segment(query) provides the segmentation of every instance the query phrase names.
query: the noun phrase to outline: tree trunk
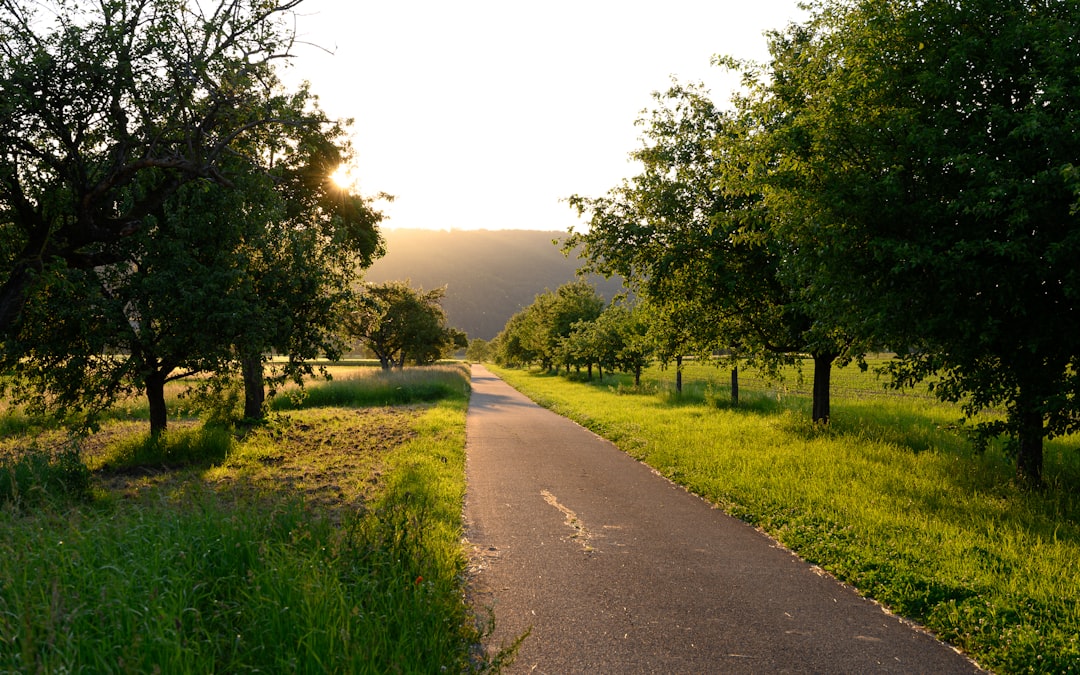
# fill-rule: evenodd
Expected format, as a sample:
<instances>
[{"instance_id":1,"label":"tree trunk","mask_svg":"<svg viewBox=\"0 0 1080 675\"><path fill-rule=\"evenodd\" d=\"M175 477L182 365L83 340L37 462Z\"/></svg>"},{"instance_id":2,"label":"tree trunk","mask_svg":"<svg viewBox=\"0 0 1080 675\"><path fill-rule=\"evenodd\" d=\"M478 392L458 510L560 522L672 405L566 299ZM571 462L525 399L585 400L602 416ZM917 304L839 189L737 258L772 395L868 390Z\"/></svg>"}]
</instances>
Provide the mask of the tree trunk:
<instances>
[{"instance_id":1,"label":"tree trunk","mask_svg":"<svg viewBox=\"0 0 1080 675\"><path fill-rule=\"evenodd\" d=\"M152 436L159 436L166 430L167 422L167 409L165 401L164 389L166 378L164 374L155 372L146 378L145 385L150 415L150 431Z\"/></svg>"},{"instance_id":2,"label":"tree trunk","mask_svg":"<svg viewBox=\"0 0 1080 675\"><path fill-rule=\"evenodd\" d=\"M262 420L264 416L265 390L264 375L262 359L260 353L246 355L242 360L242 366L245 395L244 418L252 420Z\"/></svg>"},{"instance_id":3,"label":"tree trunk","mask_svg":"<svg viewBox=\"0 0 1080 675\"><path fill-rule=\"evenodd\" d=\"M682 355L676 355L676 393L681 395L683 390L683 375L682 371L683 357Z\"/></svg>"},{"instance_id":4,"label":"tree trunk","mask_svg":"<svg viewBox=\"0 0 1080 675\"><path fill-rule=\"evenodd\" d=\"M18 263L10 273L8 278L0 289L0 332L4 332L13 326L26 303L28 290L34 276L33 268L25 263Z\"/></svg>"},{"instance_id":5,"label":"tree trunk","mask_svg":"<svg viewBox=\"0 0 1080 675\"><path fill-rule=\"evenodd\" d=\"M639 389L640 385L642 368L640 365L636 365L634 371L634 377L635 387Z\"/></svg>"},{"instance_id":6,"label":"tree trunk","mask_svg":"<svg viewBox=\"0 0 1080 675\"><path fill-rule=\"evenodd\" d=\"M1021 402L1022 411L1018 413L1017 452L1016 467L1017 478L1026 485L1035 488L1041 488L1043 484L1042 478L1044 425L1043 414L1026 402Z\"/></svg>"},{"instance_id":7,"label":"tree trunk","mask_svg":"<svg viewBox=\"0 0 1080 675\"><path fill-rule=\"evenodd\" d=\"M832 364L838 355L834 352L824 352L812 354L814 365L813 402L812 419L814 423L828 424L830 417L830 385Z\"/></svg>"},{"instance_id":8,"label":"tree trunk","mask_svg":"<svg viewBox=\"0 0 1080 675\"><path fill-rule=\"evenodd\" d=\"M587 377L589 381L592 381L593 373L593 366L591 362L587 365Z\"/></svg>"},{"instance_id":9,"label":"tree trunk","mask_svg":"<svg viewBox=\"0 0 1080 675\"><path fill-rule=\"evenodd\" d=\"M738 407L739 403L739 381L738 366L734 365L731 370L731 402L733 407Z\"/></svg>"}]
</instances>

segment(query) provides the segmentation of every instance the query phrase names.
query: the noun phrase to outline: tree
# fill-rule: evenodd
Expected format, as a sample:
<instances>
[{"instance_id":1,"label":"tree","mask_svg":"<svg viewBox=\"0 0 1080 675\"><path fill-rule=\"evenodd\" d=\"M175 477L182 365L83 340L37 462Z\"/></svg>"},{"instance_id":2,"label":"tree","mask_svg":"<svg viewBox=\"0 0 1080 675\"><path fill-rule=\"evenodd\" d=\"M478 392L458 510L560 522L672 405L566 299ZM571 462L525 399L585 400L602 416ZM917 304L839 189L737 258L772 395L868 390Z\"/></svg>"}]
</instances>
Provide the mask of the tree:
<instances>
[{"instance_id":1,"label":"tree","mask_svg":"<svg viewBox=\"0 0 1080 675\"><path fill-rule=\"evenodd\" d=\"M654 344L649 333L650 326L645 308L641 305L630 306L614 303L604 310L594 323L605 344L611 349L611 368L633 374L635 387L640 387L642 370L650 364L654 349Z\"/></svg>"},{"instance_id":2,"label":"tree","mask_svg":"<svg viewBox=\"0 0 1080 675\"><path fill-rule=\"evenodd\" d=\"M659 106L638 122L646 128L643 147L630 155L642 164L642 172L598 198L572 196L569 202L590 220L587 232L572 232L563 245L567 252L580 245L588 270L621 276L653 306L673 311L672 316L708 316L710 324L704 325L696 344L733 345L765 362L789 361L808 351L815 362L813 420L829 421L829 380L832 364L844 349L838 333L808 312L785 270L793 251L773 233L774 215L764 204L756 186L746 181L740 168L748 162L741 156L743 121L717 109L702 86L673 85L667 92L654 94Z\"/></svg>"},{"instance_id":3,"label":"tree","mask_svg":"<svg viewBox=\"0 0 1080 675\"><path fill-rule=\"evenodd\" d=\"M502 330L496 336L493 341L493 350L496 364L513 367L528 366L539 360L537 354L529 347L530 337L529 313L527 309L515 313L510 317Z\"/></svg>"},{"instance_id":4,"label":"tree","mask_svg":"<svg viewBox=\"0 0 1080 675\"><path fill-rule=\"evenodd\" d=\"M342 126L328 121L305 88L289 94L279 86L271 61L286 55L290 37L276 18L298 3L223 1L208 17L186 3L146 0L136 3L105 2L88 9L71 2L57 4L52 22L38 21L15 1L0 5L0 27L10 39L1 52L4 104L13 120L0 120L4 151L0 159L0 227L11 236L0 265L7 278L0 296L3 363L16 374L15 395L31 404L94 412L134 389L145 391L150 404L152 434L166 429L165 383L195 373L228 374L244 361L249 403L262 388L261 355L272 348L291 357L282 375L300 373L304 359L334 348L334 306L348 296L353 274L379 252L378 215L364 199L329 189L328 175L347 155Z\"/></svg>"},{"instance_id":5,"label":"tree","mask_svg":"<svg viewBox=\"0 0 1080 675\"><path fill-rule=\"evenodd\" d=\"M492 343L481 338L476 338L469 341L466 353L466 359L475 362L483 363L492 359L494 349Z\"/></svg>"},{"instance_id":6,"label":"tree","mask_svg":"<svg viewBox=\"0 0 1080 675\"><path fill-rule=\"evenodd\" d=\"M1074 431L1080 418L1080 387L1077 337L1080 333L1080 282L1074 266L1080 247L1075 168L1080 146L1080 4L997 1L959 3L940 0L855 0L814 3L810 20L770 36L772 59L744 109L758 120L753 139L760 152L756 173L768 206L781 215L782 235L799 252L793 270L804 285L813 284L815 309L859 335L890 345L901 355L892 371L897 385L911 384L935 373L941 378L934 388L943 399L962 402L968 415L994 406L1006 409L1006 420L982 428L985 433L1006 432L1015 442L1018 476L1033 484L1041 484L1043 438Z\"/></svg>"},{"instance_id":7,"label":"tree","mask_svg":"<svg viewBox=\"0 0 1080 675\"><path fill-rule=\"evenodd\" d=\"M0 4L0 198L6 249L0 272L0 331L7 331L19 319L26 298L42 290L43 273L60 265L81 271L116 262L106 247L144 228L151 214L184 184L204 179L227 186L231 181L221 167L239 140L290 124L266 104L264 80L276 59L287 56L293 38L281 20L302 0L222 0L205 14L202 4L176 0L23 3L7 0Z\"/></svg>"},{"instance_id":8,"label":"tree","mask_svg":"<svg viewBox=\"0 0 1080 675\"><path fill-rule=\"evenodd\" d=\"M264 366L270 353L288 356L286 364L271 364L271 385L289 378L301 385L303 376L313 373L309 361L317 357L338 359L344 346L340 330L345 308L352 302L357 274L385 252L378 226L384 216L372 206L371 200L334 184L330 177L334 170L350 161L351 153L342 124L330 122L311 100L306 88L292 96L293 117L306 123L289 126L287 133L271 136L267 145L253 149L267 168L275 191L271 196L247 195L246 214L259 210L253 200L275 201L281 204L277 216L264 220L256 236L245 243L242 258L253 284L242 339L238 344L245 385L245 418L261 418L265 395Z\"/></svg>"},{"instance_id":9,"label":"tree","mask_svg":"<svg viewBox=\"0 0 1080 675\"><path fill-rule=\"evenodd\" d=\"M409 282L393 281L368 285L347 322L347 331L350 336L360 340L375 354L384 370L395 368L402 369L407 361L420 365L430 364L469 344L465 334L448 326L440 302L445 293L445 288L424 291L411 288Z\"/></svg>"},{"instance_id":10,"label":"tree","mask_svg":"<svg viewBox=\"0 0 1080 675\"><path fill-rule=\"evenodd\" d=\"M578 322L594 320L601 313L605 303L593 286L582 280L565 283L554 291L548 290L536 296L533 303L511 317L504 328L496 338L497 348L496 357L498 363L525 365L537 363L546 370L552 370L567 363L572 353L567 351L565 342Z\"/></svg>"}]
</instances>

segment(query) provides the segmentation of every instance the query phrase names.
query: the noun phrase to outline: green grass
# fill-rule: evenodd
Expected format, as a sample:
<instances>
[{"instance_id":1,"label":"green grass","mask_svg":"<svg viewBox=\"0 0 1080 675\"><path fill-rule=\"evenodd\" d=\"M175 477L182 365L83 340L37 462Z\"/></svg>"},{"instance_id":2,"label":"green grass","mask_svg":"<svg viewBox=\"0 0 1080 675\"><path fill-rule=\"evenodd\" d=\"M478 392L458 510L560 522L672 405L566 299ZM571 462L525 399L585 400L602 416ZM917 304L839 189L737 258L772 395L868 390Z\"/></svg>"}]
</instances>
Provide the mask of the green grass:
<instances>
[{"instance_id":1,"label":"green grass","mask_svg":"<svg viewBox=\"0 0 1080 675\"><path fill-rule=\"evenodd\" d=\"M531 372L494 370L536 400L611 439L629 453L739 517L762 528L791 549L899 613L921 623L986 666L1001 673L1080 671L1080 474L1075 439L1059 439L1046 445L1048 491L1030 492L1015 484L1012 461L998 447L977 454L956 429L959 410L919 394L880 396L880 383L852 384L833 391L832 425L823 429L809 423L809 401L792 379L781 385L742 379L742 405L733 409L726 400L728 373L697 364L686 377L694 382L681 399L670 392L674 373L652 370L637 390L623 376L585 384Z\"/></svg>"},{"instance_id":2,"label":"green grass","mask_svg":"<svg viewBox=\"0 0 1080 675\"><path fill-rule=\"evenodd\" d=\"M275 397L270 403L271 410L287 410L303 407L344 406L401 405L442 399L447 397L467 395L468 387L467 378L463 383L461 367L447 365L397 371L384 371L378 368L362 367L354 369L350 372L338 368L337 374L329 383L311 384L301 391L291 390Z\"/></svg>"},{"instance_id":3,"label":"green grass","mask_svg":"<svg viewBox=\"0 0 1080 675\"><path fill-rule=\"evenodd\" d=\"M439 401L419 392L407 408L359 408L367 398L332 397L341 408L313 407L275 414L270 424L238 436L173 429L156 445L121 436L93 456L95 501L88 503L52 500L30 509L12 500L0 505L0 672L164 672L433 673L493 670L498 663L480 660L474 648L481 638L463 599L464 556L461 545L461 506L464 496L464 424L467 405L467 368L431 371L447 392ZM425 378L413 372L397 385L426 392Z\"/></svg>"}]
</instances>

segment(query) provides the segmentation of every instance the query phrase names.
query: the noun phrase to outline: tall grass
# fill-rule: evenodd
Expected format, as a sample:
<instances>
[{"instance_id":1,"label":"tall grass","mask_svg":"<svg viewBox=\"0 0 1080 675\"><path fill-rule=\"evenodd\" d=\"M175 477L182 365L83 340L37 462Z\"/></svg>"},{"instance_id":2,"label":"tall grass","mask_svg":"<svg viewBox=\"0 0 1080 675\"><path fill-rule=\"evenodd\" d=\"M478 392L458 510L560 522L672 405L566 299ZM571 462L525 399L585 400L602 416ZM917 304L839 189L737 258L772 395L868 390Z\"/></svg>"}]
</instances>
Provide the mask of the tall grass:
<instances>
[{"instance_id":1,"label":"tall grass","mask_svg":"<svg viewBox=\"0 0 1080 675\"><path fill-rule=\"evenodd\" d=\"M301 390L289 390L274 398L270 404L271 410L286 410L307 407L340 406L390 406L437 400L449 397L467 396L469 384L464 366L447 365L386 371L378 368L362 367L347 371L338 370L338 374L330 382L312 384Z\"/></svg>"},{"instance_id":2,"label":"tall grass","mask_svg":"<svg viewBox=\"0 0 1080 675\"><path fill-rule=\"evenodd\" d=\"M922 396L888 397L876 395L877 388L833 395L832 425L824 429L810 424L806 397L775 387L744 387L744 404L735 409L723 400L725 373L697 372L699 391L717 391L715 398L677 399L658 383L672 375L654 371L646 391L634 390L621 378L587 384L538 374L499 370L499 374L533 398L585 424L672 479L770 533L788 547L896 611L923 624L991 669L1003 672L1067 673L1080 670L1080 473L1074 438L1055 441L1047 445L1046 476L1052 488L1034 493L1014 484L1012 462L999 447L978 454L954 428L960 411Z\"/></svg>"},{"instance_id":3,"label":"tall grass","mask_svg":"<svg viewBox=\"0 0 1080 675\"><path fill-rule=\"evenodd\" d=\"M334 514L308 503L287 481L260 483L257 490L236 490L243 482L230 466L274 459L297 449L286 447L290 436L265 429L224 440L226 460L205 461L223 442L218 434L169 433L163 447L175 448L182 437L197 465L174 473L175 481L141 490L138 495L101 497L92 504L52 503L33 510L0 505L0 672L176 672L423 673L481 671L498 665L478 658L473 647L481 639L467 611L462 592L461 508L464 492L464 419L467 406L467 372L457 368L455 385L445 399L408 408L409 434L377 450L381 476L363 506ZM144 450L142 445L122 443L112 448L104 463L115 468Z\"/></svg>"}]
</instances>

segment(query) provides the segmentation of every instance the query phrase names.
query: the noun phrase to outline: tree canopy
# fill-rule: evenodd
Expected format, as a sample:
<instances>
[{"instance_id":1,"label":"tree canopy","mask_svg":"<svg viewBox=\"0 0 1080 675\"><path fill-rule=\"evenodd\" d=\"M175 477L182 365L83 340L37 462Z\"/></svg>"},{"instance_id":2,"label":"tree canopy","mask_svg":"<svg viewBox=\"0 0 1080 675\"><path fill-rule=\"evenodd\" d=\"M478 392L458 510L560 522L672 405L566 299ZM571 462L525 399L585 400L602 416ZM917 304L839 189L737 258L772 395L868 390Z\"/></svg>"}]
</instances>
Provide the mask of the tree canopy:
<instances>
[{"instance_id":1,"label":"tree canopy","mask_svg":"<svg viewBox=\"0 0 1080 675\"><path fill-rule=\"evenodd\" d=\"M809 19L768 34L770 58L764 65L720 60L743 71L745 86L730 111L720 112L700 88L677 85L657 98L661 105L644 120L644 147L633 154L644 170L600 198L572 197L571 202L589 221L588 231L570 234L569 244L582 244L591 269L621 273L660 307L709 308L722 337L751 353L810 354L815 357L815 383L836 356L856 357L867 347L887 347L899 354L891 370L894 386L907 386L931 376L940 397L962 403L969 416L987 409L1005 409L1006 419L978 427L985 436L1004 433L1014 441L1019 476L1040 483L1043 438L1076 430L1080 419L1079 281L1074 268L1080 242L1080 134L1080 6L1076 3L998 0L819 0L808 5ZM828 419L828 404L815 385L814 419Z\"/></svg>"},{"instance_id":2,"label":"tree canopy","mask_svg":"<svg viewBox=\"0 0 1080 675\"><path fill-rule=\"evenodd\" d=\"M283 20L300 1L221 0L212 6L178 0L24 3L0 2L0 108L0 232L0 328L3 364L17 375L14 392L26 402L92 410L133 389L145 390L151 403L151 430L165 428L163 383L191 373L231 373L244 361L252 374L248 389L262 388L262 359L271 349L291 357L281 376L301 372L303 360L340 347L333 315L351 293L353 275L381 252L377 213L368 200L332 187L328 174L350 156L343 125L327 119L308 90L286 91L277 79L274 62L288 57L293 34Z\"/></svg>"},{"instance_id":3,"label":"tree canopy","mask_svg":"<svg viewBox=\"0 0 1080 675\"><path fill-rule=\"evenodd\" d=\"M865 0L816 3L810 21L770 36L772 60L742 109L753 121L756 167L768 205L777 211L780 236L799 247L792 271L803 288L814 288L813 311L896 350L900 357L893 371L899 385L938 375L937 392L945 399L963 402L969 414L1000 405L1007 410L1007 420L983 428L1016 438L1019 475L1036 483L1040 481L1043 437L1073 431L1078 421L1077 278L1074 270L1080 237L1074 165L1080 152L1080 9L1076 3L983 1L970 3Z\"/></svg>"},{"instance_id":4,"label":"tree canopy","mask_svg":"<svg viewBox=\"0 0 1080 675\"><path fill-rule=\"evenodd\" d=\"M346 320L346 330L349 336L360 341L378 358L383 369L403 368L407 361L419 365L430 364L468 346L467 335L449 326L440 302L445 292L445 287L426 291L412 288L409 281L392 281L379 284L368 284L356 302L356 307Z\"/></svg>"},{"instance_id":5,"label":"tree canopy","mask_svg":"<svg viewBox=\"0 0 1080 675\"><path fill-rule=\"evenodd\" d=\"M786 273L791 247L772 232L773 221L757 186L745 180L741 119L718 109L701 86L676 84L654 97L659 105L638 122L644 128L643 147L630 154L643 167L640 173L596 199L573 195L569 201L589 222L584 232L572 232L564 244L568 251L579 245L587 269L621 275L665 319L654 322L666 332L666 352L676 345L687 354L728 350L765 364L775 364L808 352L815 360L814 421L827 421L830 365L842 352L837 333L809 314Z\"/></svg>"}]
</instances>

